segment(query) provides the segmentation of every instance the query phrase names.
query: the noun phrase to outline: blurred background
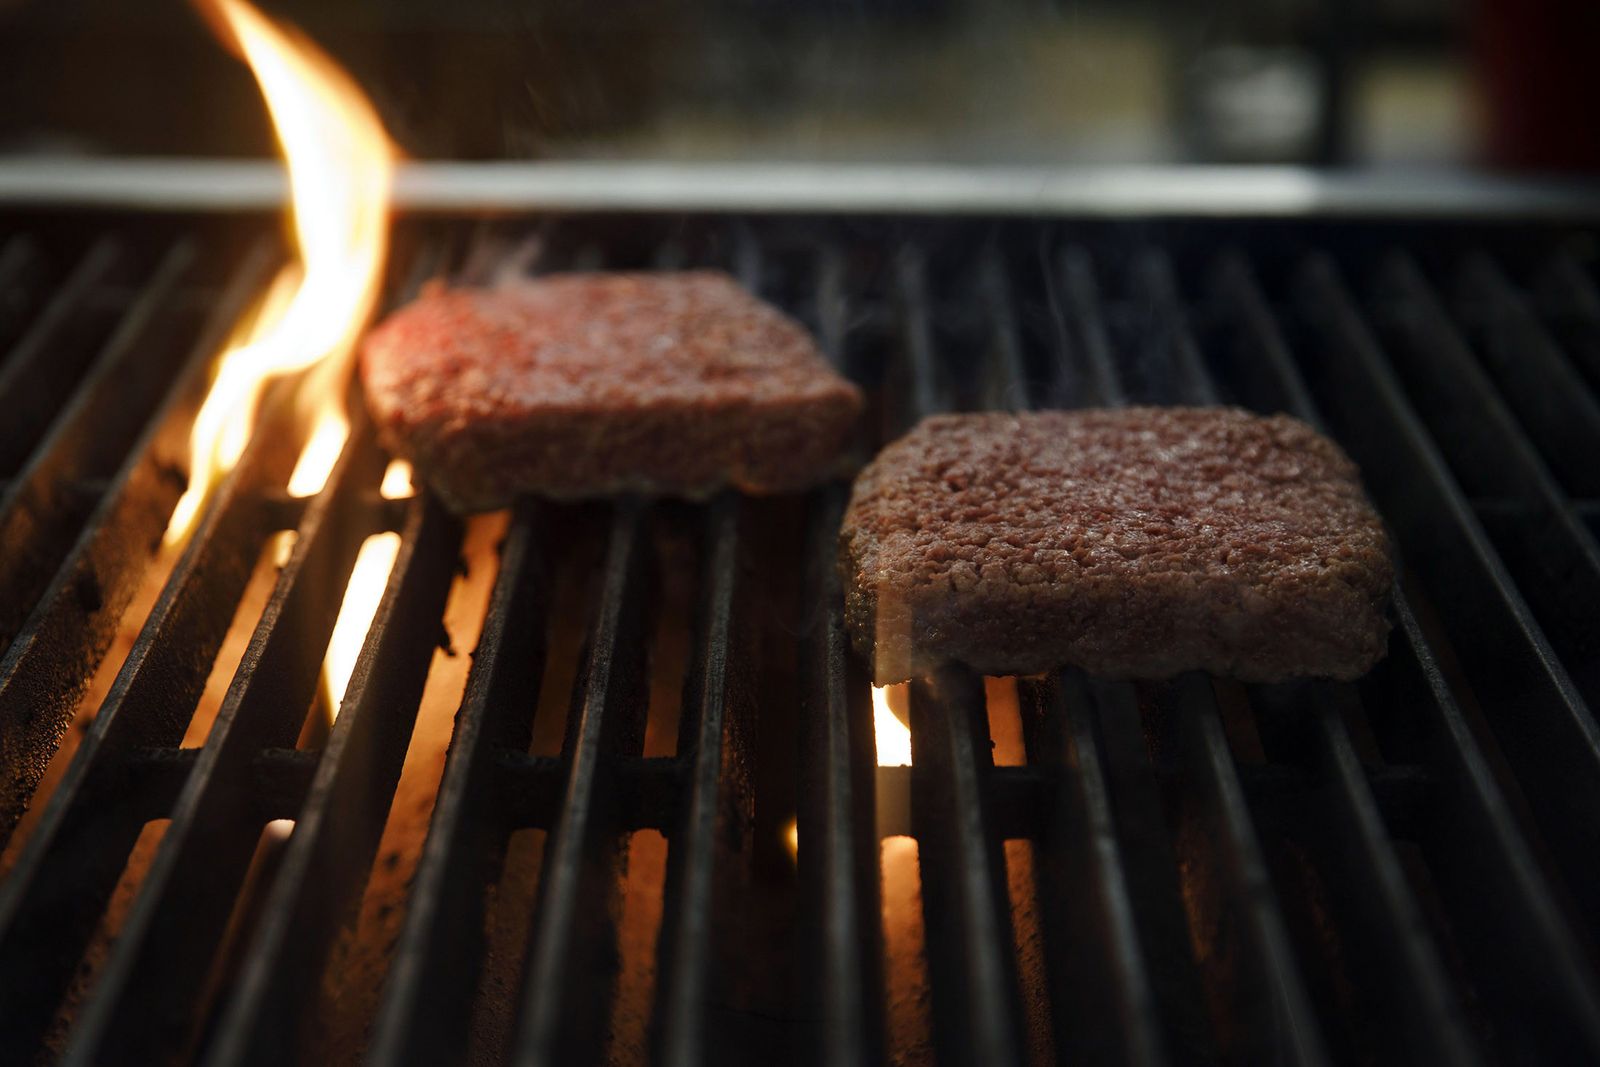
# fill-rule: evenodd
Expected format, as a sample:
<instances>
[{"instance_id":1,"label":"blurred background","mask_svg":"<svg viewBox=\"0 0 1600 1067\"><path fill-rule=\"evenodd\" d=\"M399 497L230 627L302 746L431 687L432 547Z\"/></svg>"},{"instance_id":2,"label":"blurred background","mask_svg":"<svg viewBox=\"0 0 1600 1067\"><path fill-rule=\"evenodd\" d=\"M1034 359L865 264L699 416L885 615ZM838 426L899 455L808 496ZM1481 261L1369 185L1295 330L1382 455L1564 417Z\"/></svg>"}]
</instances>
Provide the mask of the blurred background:
<instances>
[{"instance_id":1,"label":"blurred background","mask_svg":"<svg viewBox=\"0 0 1600 1067\"><path fill-rule=\"evenodd\" d=\"M1051 165L1241 162L1588 171L1600 169L1600 1L1588 0L1230 0L1226 3L968 0L259 0L266 11L291 19L336 55L371 93L403 148L413 157L896 162ZM182 0L0 0L0 153L243 156L273 155L272 136L252 83Z\"/></svg>"}]
</instances>

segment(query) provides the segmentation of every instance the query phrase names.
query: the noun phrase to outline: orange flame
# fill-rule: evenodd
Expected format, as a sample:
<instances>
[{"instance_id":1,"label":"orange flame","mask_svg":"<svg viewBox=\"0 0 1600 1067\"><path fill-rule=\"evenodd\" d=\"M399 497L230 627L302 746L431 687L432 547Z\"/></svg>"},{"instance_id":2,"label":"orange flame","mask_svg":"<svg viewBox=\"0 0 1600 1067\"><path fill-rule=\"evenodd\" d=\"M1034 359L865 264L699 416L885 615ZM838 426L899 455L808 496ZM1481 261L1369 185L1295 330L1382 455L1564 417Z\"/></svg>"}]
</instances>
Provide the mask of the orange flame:
<instances>
[{"instance_id":1,"label":"orange flame","mask_svg":"<svg viewBox=\"0 0 1600 1067\"><path fill-rule=\"evenodd\" d=\"M380 494L384 499L405 499L415 494L412 478L413 471L410 463L402 459L392 459L388 466L381 483Z\"/></svg>"},{"instance_id":2,"label":"orange flame","mask_svg":"<svg viewBox=\"0 0 1600 1067\"><path fill-rule=\"evenodd\" d=\"M909 684L902 683L884 687L872 687L876 760L878 766L908 766L912 764L911 732L895 711L896 704L903 710L909 697ZM783 841L792 859L798 859L798 820L791 819L783 828Z\"/></svg>"},{"instance_id":3,"label":"orange flame","mask_svg":"<svg viewBox=\"0 0 1600 1067\"><path fill-rule=\"evenodd\" d=\"M344 599L331 636L324 663L323 681L330 711L336 715L363 643L381 599L400 546L400 536L393 531L369 536L359 551L346 588Z\"/></svg>"},{"instance_id":4,"label":"orange flame","mask_svg":"<svg viewBox=\"0 0 1600 1067\"><path fill-rule=\"evenodd\" d=\"M330 712L335 715L341 703L362 644L382 597L402 541L397 533L387 532L368 537L359 551L350 576L324 661L323 684ZM403 499L414 495L409 462L395 458L389 463L382 480L379 494L386 499Z\"/></svg>"},{"instance_id":5,"label":"orange flame","mask_svg":"<svg viewBox=\"0 0 1600 1067\"><path fill-rule=\"evenodd\" d=\"M232 39L259 83L287 162L298 263L289 265L272 285L278 292L294 284L293 295L262 310L257 327L231 345L220 357L215 380L197 416L191 436L191 480L169 523L166 539L170 545L186 540L211 489L237 462L250 438L262 390L279 377L316 368L300 392L317 406L314 431L289 490L303 496L315 493L323 485L349 428L341 400L355 341L375 305L387 246L388 214L395 152L378 116L354 82L313 43L266 18L243 0L200 0L202 7Z\"/></svg>"},{"instance_id":6,"label":"orange flame","mask_svg":"<svg viewBox=\"0 0 1600 1067\"><path fill-rule=\"evenodd\" d=\"M198 0L221 36L236 48L258 81L288 166L296 257L272 282L249 329L238 334L220 356L214 381L191 431L191 480L168 525L168 545L186 540L211 489L240 459L252 432L264 388L281 377L306 371L296 390L312 428L285 488L293 497L313 496L322 490L351 431L342 400L357 337L375 308L387 246L389 205L395 151L375 111L354 82L311 41L271 21L243 0ZM323 681L330 711L336 711L398 552L399 536L389 532L369 538L358 553L326 654ZM291 535L280 544L280 561L287 556Z\"/></svg>"},{"instance_id":7,"label":"orange flame","mask_svg":"<svg viewBox=\"0 0 1600 1067\"><path fill-rule=\"evenodd\" d=\"M318 414L318 420L299 457L288 482L287 491L292 497L310 497L320 492L327 480L348 436L349 424L338 404L328 404Z\"/></svg>"},{"instance_id":8,"label":"orange flame","mask_svg":"<svg viewBox=\"0 0 1600 1067\"><path fill-rule=\"evenodd\" d=\"M903 683L884 687L873 687L874 727L878 766L908 766L912 764L911 732L894 710L895 703L904 708L908 695L909 686Z\"/></svg>"}]
</instances>

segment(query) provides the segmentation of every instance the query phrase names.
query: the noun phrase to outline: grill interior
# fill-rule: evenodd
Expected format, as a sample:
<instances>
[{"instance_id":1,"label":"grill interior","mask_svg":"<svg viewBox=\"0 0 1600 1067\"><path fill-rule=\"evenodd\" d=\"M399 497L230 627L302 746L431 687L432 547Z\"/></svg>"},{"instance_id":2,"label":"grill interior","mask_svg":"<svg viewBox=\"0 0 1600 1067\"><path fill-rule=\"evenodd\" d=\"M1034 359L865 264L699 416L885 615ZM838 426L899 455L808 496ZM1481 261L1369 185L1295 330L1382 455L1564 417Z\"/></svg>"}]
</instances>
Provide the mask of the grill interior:
<instances>
[{"instance_id":1,"label":"grill interior","mask_svg":"<svg viewBox=\"0 0 1600 1067\"><path fill-rule=\"evenodd\" d=\"M797 498L571 505L525 500L509 514L457 522L425 495L389 500L377 491L387 460L360 417L325 490L302 500L284 490L308 426L277 402L180 557L157 551L186 469L186 433L213 354L283 255L267 217L12 217L0 242L0 834L0 1058L8 1062L710 1062L1171 1062L1550 1062L1600 1058L1594 917L1600 908L1600 637L1600 302L1591 232L1563 227L1220 221L1110 222L598 215L539 220L405 218L396 227L390 300L438 274L468 280L573 267L722 266L802 320L871 398L860 457L931 411L988 407L1223 402L1297 414L1331 431L1355 457L1404 557L1389 657L1362 683L1251 687L1197 676L1144 686L1061 675L1010 681L947 673L910 687L914 767L875 767L870 690L842 632L833 543L848 485ZM402 546L336 722L319 729L316 676L357 549L376 531L398 531ZM798 863L783 845L789 819L798 819Z\"/></svg>"}]
</instances>

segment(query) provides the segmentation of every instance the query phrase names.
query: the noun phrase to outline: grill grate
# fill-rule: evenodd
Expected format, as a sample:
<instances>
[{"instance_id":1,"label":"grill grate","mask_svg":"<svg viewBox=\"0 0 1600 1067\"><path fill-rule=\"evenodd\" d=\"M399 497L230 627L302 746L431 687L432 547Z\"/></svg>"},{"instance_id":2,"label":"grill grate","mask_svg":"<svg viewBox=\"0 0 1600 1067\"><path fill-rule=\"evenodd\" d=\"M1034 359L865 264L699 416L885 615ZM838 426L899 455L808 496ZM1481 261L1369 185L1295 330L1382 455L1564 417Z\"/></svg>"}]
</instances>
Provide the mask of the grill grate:
<instances>
[{"instance_id":1,"label":"grill grate","mask_svg":"<svg viewBox=\"0 0 1600 1067\"><path fill-rule=\"evenodd\" d=\"M520 503L508 521L481 631L395 939L361 1043L371 1062L649 1060L680 1065L765 1055L836 1064L912 1059L931 1046L942 1061L1541 1062L1600 1057L1594 914L1600 914L1599 558L1600 306L1589 235L1571 230L1346 223L1103 223L571 216L538 225L407 219L397 233L391 300L439 272L480 279L505 267L721 265L801 318L873 399L860 455L934 410L1217 401L1290 412L1327 428L1349 448L1398 538L1404 563L1389 658L1360 684L1247 687L1194 675L1159 685L1099 682L1072 671L1016 682L1023 762L996 765L995 708L982 679L952 669L910 688L913 768L875 768L868 687L844 634L833 543L848 487L832 484L799 501ZM0 246L0 403L13 416L0 440L0 838L10 840L0 898L0 1051L5 1061L280 1063L338 1057L307 1032L380 856L463 544L463 528L426 496L392 502L377 493L386 458L360 417L324 492L302 502L283 490L308 426L278 403L163 579L152 550L180 489L186 429L218 345L282 255L259 220L32 218ZM367 535L395 530L402 545L339 716L324 741L297 745L346 579ZM890 1010L878 842L898 833L917 839L931 1033L907 1038ZM668 839L640 1050L618 1043L619 931L633 832L648 828ZM297 535L202 747L181 746L262 551L285 529ZM658 726L663 588L686 557L697 593L688 618L679 718ZM485 987L495 907L530 916L514 989ZM102 958L91 962L136 840L155 822L165 829ZM505 900L514 832L547 834L534 890ZM111 651L125 610L152 575L162 586L127 653ZM68 724L106 657L121 670L79 733ZM217 981L219 953L249 892L260 894L226 981ZM263 826L295 820L267 878L251 874ZM583 634L564 724L549 699L575 632ZM504 1048L478 1034L484 997L500 997ZM797 815L799 868L789 867L776 830ZM673 755L648 749L652 728L675 734ZM1006 842L1025 841L1033 862L1019 868Z\"/></svg>"}]
</instances>

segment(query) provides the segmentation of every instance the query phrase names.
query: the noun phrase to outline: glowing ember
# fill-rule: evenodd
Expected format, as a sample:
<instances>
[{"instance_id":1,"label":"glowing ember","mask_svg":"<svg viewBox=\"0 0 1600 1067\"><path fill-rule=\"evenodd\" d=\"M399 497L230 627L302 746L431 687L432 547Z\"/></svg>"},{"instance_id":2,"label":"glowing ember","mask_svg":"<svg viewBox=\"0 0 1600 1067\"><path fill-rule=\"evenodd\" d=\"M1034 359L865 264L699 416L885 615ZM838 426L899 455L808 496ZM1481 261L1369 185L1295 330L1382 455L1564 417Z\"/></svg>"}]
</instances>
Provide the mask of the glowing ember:
<instances>
[{"instance_id":1,"label":"glowing ember","mask_svg":"<svg viewBox=\"0 0 1600 1067\"><path fill-rule=\"evenodd\" d=\"M879 766L908 766L912 764L911 731L894 711L894 704L904 708L908 697L908 686L903 683L884 687L874 687L872 695L877 762Z\"/></svg>"},{"instance_id":2,"label":"glowing ember","mask_svg":"<svg viewBox=\"0 0 1600 1067\"><path fill-rule=\"evenodd\" d=\"M799 833L797 819L790 819L784 828L784 837L785 843L792 858L798 858Z\"/></svg>"},{"instance_id":3,"label":"glowing ember","mask_svg":"<svg viewBox=\"0 0 1600 1067\"><path fill-rule=\"evenodd\" d=\"M400 545L399 534L389 532L371 536L363 543L353 567L339 615L331 636L325 660L323 679L329 707L336 714L358 657L365 636L380 602Z\"/></svg>"},{"instance_id":4,"label":"glowing ember","mask_svg":"<svg viewBox=\"0 0 1600 1067\"><path fill-rule=\"evenodd\" d=\"M298 265L288 266L273 287L286 286L285 277L296 279L292 296L259 320L260 326L221 355L214 383L201 408L192 431L190 484L169 522L168 543L186 539L210 489L236 464L249 438L263 388L279 377L317 367L317 387L304 390L318 405L321 424L342 421L341 398L356 337L374 308L387 244L388 210L394 151L378 117L353 81L310 41L271 22L242 0L202 0L203 9L236 45L258 81L287 160ZM323 441L332 439L336 430L318 428Z\"/></svg>"}]
</instances>

